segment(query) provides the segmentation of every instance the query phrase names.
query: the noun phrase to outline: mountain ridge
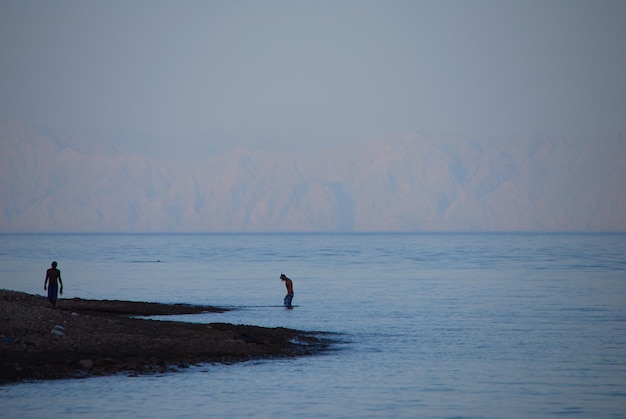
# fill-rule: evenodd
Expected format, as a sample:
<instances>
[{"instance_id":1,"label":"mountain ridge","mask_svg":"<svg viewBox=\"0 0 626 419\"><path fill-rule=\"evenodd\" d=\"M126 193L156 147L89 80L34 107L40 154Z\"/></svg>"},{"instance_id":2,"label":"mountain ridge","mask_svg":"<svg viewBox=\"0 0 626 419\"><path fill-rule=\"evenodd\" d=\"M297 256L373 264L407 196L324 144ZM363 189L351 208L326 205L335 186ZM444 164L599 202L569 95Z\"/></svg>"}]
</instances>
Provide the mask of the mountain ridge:
<instances>
[{"instance_id":1,"label":"mountain ridge","mask_svg":"<svg viewBox=\"0 0 626 419\"><path fill-rule=\"evenodd\" d=\"M361 144L340 145L306 153L284 153L238 148L230 151L196 156L193 160L157 158L146 153L124 151L120 143L109 144L67 134L60 134L12 121L0 121L0 232L255 232L480 231L626 231L626 140L621 132L589 140L539 135L506 139L462 138L440 138L418 133L372 140Z\"/></svg>"}]
</instances>

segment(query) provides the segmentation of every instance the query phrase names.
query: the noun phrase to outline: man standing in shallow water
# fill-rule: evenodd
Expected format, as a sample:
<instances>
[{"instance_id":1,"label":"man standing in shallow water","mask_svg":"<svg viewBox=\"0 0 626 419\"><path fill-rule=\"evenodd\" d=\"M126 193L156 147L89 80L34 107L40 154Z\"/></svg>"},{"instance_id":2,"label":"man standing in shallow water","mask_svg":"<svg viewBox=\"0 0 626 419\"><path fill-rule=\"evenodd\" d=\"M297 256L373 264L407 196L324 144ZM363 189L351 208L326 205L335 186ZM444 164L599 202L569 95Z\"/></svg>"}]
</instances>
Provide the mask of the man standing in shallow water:
<instances>
[{"instance_id":1,"label":"man standing in shallow water","mask_svg":"<svg viewBox=\"0 0 626 419\"><path fill-rule=\"evenodd\" d=\"M292 307L292 301L294 294L293 289L293 285L292 280L282 273L281 274L280 279L285 282L286 290L287 288L287 294L284 299L284 306L289 309L293 308Z\"/></svg>"},{"instance_id":2,"label":"man standing in shallow water","mask_svg":"<svg viewBox=\"0 0 626 419\"><path fill-rule=\"evenodd\" d=\"M53 261L50 268L46 271L46 277L44 283L44 290L48 290L48 299L54 308L56 307L57 297L57 291L63 296L63 283L62 283L60 270L57 269L57 262ZM58 289L60 284L60 290Z\"/></svg>"}]
</instances>

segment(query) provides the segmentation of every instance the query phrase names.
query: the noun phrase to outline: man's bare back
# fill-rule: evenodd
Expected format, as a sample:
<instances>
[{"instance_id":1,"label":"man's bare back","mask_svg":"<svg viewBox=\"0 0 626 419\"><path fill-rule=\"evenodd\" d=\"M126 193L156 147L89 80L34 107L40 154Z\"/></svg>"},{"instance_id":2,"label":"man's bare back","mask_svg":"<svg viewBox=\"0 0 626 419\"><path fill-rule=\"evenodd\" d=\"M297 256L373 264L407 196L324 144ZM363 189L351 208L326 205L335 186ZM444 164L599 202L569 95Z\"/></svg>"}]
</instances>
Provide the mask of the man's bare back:
<instances>
[{"instance_id":1,"label":"man's bare back","mask_svg":"<svg viewBox=\"0 0 626 419\"><path fill-rule=\"evenodd\" d=\"M293 283L291 279L287 278L285 280L285 284L287 291L288 294L292 294L293 292Z\"/></svg>"}]
</instances>

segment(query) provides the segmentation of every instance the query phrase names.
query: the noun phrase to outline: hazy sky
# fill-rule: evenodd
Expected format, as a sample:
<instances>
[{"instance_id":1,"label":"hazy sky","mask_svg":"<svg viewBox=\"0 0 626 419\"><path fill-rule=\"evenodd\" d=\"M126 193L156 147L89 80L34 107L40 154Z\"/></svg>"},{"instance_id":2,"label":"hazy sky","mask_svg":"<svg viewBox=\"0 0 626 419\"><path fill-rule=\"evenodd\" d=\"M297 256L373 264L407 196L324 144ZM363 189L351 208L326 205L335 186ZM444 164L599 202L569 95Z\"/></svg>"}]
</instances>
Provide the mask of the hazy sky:
<instances>
[{"instance_id":1,"label":"hazy sky","mask_svg":"<svg viewBox=\"0 0 626 419\"><path fill-rule=\"evenodd\" d=\"M275 147L362 140L414 131L492 135L535 132L578 134L626 129L626 1L528 1L349 1L266 1L44 0L0 0L0 116L56 128L137 131L156 136Z\"/></svg>"}]
</instances>

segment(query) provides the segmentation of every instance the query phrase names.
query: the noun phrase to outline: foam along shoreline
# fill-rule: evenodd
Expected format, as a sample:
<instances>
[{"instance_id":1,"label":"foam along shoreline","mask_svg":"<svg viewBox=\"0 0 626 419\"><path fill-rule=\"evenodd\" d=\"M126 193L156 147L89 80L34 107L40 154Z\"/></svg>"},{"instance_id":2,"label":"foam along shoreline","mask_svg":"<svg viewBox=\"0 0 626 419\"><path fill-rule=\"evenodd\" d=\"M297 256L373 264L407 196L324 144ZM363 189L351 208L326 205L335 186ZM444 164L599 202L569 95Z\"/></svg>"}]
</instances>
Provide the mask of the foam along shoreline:
<instances>
[{"instance_id":1,"label":"foam along shoreline","mask_svg":"<svg viewBox=\"0 0 626 419\"><path fill-rule=\"evenodd\" d=\"M7 290L0 290L0 384L28 380L75 378L123 373L136 374L172 371L203 363L230 363L263 358L302 356L314 354L326 349L331 342L318 332L306 332L289 329L215 323L203 324L130 317L135 316L190 314L228 311L219 307L112 300L59 299L55 308L42 296Z\"/></svg>"}]
</instances>

